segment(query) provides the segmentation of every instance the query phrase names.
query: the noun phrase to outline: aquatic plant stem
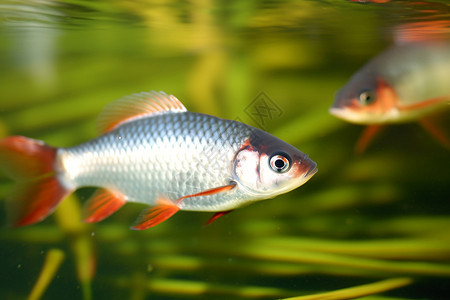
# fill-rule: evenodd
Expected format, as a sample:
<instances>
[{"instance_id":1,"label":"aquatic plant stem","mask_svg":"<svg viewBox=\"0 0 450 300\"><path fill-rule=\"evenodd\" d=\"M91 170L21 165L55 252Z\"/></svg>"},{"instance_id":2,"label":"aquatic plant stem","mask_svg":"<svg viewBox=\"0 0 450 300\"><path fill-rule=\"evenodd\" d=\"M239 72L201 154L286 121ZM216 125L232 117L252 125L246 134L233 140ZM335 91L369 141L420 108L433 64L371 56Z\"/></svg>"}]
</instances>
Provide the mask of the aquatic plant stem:
<instances>
[{"instance_id":1,"label":"aquatic plant stem","mask_svg":"<svg viewBox=\"0 0 450 300\"><path fill-rule=\"evenodd\" d=\"M78 278L81 284L84 300L88 300L92 299L91 282L95 272L96 260L93 243L89 231L89 225L81 222L81 209L76 198L72 195L65 199L58 208L55 213L56 218L61 228L70 238L72 250L75 256Z\"/></svg>"},{"instance_id":2,"label":"aquatic plant stem","mask_svg":"<svg viewBox=\"0 0 450 300\"><path fill-rule=\"evenodd\" d=\"M319 294L303 296L287 298L283 300L339 300L352 299L365 296L381 293L387 291L405 286L410 284L413 282L412 278L394 278L380 281L373 283L352 287Z\"/></svg>"},{"instance_id":3,"label":"aquatic plant stem","mask_svg":"<svg viewBox=\"0 0 450 300\"><path fill-rule=\"evenodd\" d=\"M50 249L47 253L43 267L37 281L34 286L27 300L36 300L41 299L42 296L51 282L64 259L65 255L63 251L58 249Z\"/></svg>"}]
</instances>

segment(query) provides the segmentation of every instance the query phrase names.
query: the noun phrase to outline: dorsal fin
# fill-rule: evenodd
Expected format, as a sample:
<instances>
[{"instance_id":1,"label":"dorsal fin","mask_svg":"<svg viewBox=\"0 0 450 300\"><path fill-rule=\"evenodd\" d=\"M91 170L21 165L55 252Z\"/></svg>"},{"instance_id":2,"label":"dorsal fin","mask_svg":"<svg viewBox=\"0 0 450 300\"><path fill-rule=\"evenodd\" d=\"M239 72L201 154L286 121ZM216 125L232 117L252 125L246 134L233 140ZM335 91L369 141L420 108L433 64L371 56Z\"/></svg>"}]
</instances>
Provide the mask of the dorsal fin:
<instances>
[{"instance_id":1,"label":"dorsal fin","mask_svg":"<svg viewBox=\"0 0 450 300\"><path fill-rule=\"evenodd\" d=\"M113 130L123 123L129 122L137 119L159 114L183 112L187 111L183 104L173 95L168 95L163 92L150 91L129 95L119 99L107 105L100 114L97 121L97 128L103 133Z\"/></svg>"}]
</instances>

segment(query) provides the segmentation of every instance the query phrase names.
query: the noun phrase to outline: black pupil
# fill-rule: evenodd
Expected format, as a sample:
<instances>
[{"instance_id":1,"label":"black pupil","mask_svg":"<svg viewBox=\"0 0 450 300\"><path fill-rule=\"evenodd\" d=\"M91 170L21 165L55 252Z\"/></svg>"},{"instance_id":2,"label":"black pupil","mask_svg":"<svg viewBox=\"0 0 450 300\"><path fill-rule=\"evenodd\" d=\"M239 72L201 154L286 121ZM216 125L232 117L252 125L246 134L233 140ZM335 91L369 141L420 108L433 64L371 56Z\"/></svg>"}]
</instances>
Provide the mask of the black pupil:
<instances>
[{"instance_id":1,"label":"black pupil","mask_svg":"<svg viewBox=\"0 0 450 300\"><path fill-rule=\"evenodd\" d=\"M359 95L359 100L363 105L367 105L370 104L375 101L375 94L370 90L363 90L365 91L361 91Z\"/></svg>"},{"instance_id":2,"label":"black pupil","mask_svg":"<svg viewBox=\"0 0 450 300\"><path fill-rule=\"evenodd\" d=\"M274 164L275 164L275 165L278 169L282 169L285 165L285 162L281 159L277 159Z\"/></svg>"},{"instance_id":3,"label":"black pupil","mask_svg":"<svg viewBox=\"0 0 450 300\"><path fill-rule=\"evenodd\" d=\"M371 96L368 92L364 92L366 93L363 93L362 98L363 96L363 100L367 102L371 100Z\"/></svg>"}]
</instances>

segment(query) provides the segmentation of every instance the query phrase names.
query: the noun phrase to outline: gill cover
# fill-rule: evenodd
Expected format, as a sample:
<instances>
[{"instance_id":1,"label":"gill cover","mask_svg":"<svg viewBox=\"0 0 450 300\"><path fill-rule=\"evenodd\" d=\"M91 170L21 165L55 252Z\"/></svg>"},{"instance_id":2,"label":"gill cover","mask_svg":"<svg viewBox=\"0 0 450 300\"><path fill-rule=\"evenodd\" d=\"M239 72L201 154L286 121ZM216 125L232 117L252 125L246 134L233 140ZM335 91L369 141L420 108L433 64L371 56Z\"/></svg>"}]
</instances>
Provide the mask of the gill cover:
<instances>
[{"instance_id":1,"label":"gill cover","mask_svg":"<svg viewBox=\"0 0 450 300\"><path fill-rule=\"evenodd\" d=\"M235 179L247 193L252 194L257 198L262 199L269 198L296 188L306 182L316 171L316 164L308 158L308 156L294 147L267 133L256 129L248 140L245 141L235 156L234 161L234 173Z\"/></svg>"}]
</instances>

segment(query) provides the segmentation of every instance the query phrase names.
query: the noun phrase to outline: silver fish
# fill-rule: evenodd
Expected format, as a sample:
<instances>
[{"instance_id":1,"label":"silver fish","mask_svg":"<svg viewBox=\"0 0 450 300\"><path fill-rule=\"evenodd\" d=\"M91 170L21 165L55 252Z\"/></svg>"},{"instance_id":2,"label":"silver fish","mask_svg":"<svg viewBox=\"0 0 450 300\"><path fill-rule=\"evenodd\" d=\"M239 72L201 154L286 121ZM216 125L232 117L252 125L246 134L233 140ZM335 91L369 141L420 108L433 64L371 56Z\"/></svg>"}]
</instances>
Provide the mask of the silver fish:
<instances>
[{"instance_id":1,"label":"silver fish","mask_svg":"<svg viewBox=\"0 0 450 300\"><path fill-rule=\"evenodd\" d=\"M417 120L437 110L445 109L449 105L450 97L450 43L433 43L416 43L391 47L374 58L354 74L343 88L337 93L335 101L330 109L330 113L340 118L353 123L366 124L401 123Z\"/></svg>"},{"instance_id":2,"label":"silver fish","mask_svg":"<svg viewBox=\"0 0 450 300\"><path fill-rule=\"evenodd\" d=\"M96 187L101 188L85 203L84 216L86 222L97 222L109 216L127 202L136 202L150 205L141 214L132 229L145 229L156 225L167 219L179 210L204 211L217 212L211 221L227 212L259 200L271 198L294 189L308 181L317 171L316 164L308 156L292 146L261 130L239 122L188 111L178 99L165 93L152 91L124 97L108 105L99 117L99 125L105 133L90 141L70 148L56 148L46 145L42 142L19 136L8 137L0 141L0 161L11 176L17 180L18 184L7 204L12 223L19 226L38 222L51 213L62 199L80 187Z\"/></svg>"},{"instance_id":3,"label":"silver fish","mask_svg":"<svg viewBox=\"0 0 450 300\"><path fill-rule=\"evenodd\" d=\"M396 46L392 46L375 57L354 74L347 83L337 94L334 102L329 111L333 115L346 121L358 124L369 125L364 131L357 143L355 149L358 154L363 153L373 138L378 134L385 124L402 123L417 121L438 141L444 146L450 149L450 142L445 131L441 130L434 119L433 114L437 112L448 110L450 102L450 43L446 42L431 42L413 43Z\"/></svg>"}]
</instances>

